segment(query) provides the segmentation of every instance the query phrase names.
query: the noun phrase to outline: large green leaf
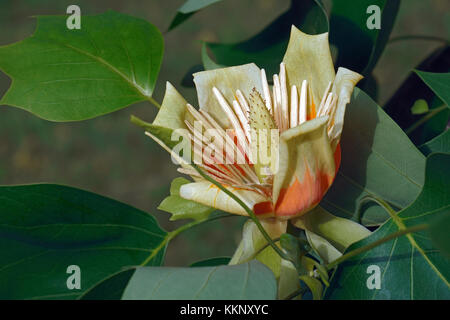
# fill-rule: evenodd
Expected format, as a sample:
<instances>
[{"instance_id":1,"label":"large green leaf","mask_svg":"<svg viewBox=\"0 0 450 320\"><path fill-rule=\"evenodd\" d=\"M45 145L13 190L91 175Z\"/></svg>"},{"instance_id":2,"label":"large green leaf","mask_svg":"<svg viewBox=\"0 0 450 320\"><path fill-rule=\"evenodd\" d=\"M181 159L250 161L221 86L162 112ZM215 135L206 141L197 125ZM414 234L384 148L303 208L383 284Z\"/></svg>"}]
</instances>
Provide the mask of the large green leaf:
<instances>
[{"instance_id":1,"label":"large green leaf","mask_svg":"<svg viewBox=\"0 0 450 320\"><path fill-rule=\"evenodd\" d=\"M254 260L248 263L231 266L201 267L187 268L161 267L144 267L138 268L127 286L123 295L123 299L128 300L159 300L163 299L172 300L206 300L210 299L229 300L243 299L247 300L276 299L277 286L275 278L272 272L260 262Z\"/></svg>"},{"instance_id":2,"label":"large green leaf","mask_svg":"<svg viewBox=\"0 0 450 320\"><path fill-rule=\"evenodd\" d=\"M145 263L149 265L160 265L164 256L166 232L161 229L153 217L142 211L110 199L92 193L69 187L44 184L21 186L8 186L0 187L0 299L67 299L76 298L104 279L120 271L125 267ZM66 272L69 265L78 265L81 270L81 289L69 290L65 283L69 276Z\"/></svg>"},{"instance_id":3,"label":"large green leaf","mask_svg":"<svg viewBox=\"0 0 450 320\"><path fill-rule=\"evenodd\" d=\"M161 65L163 50L163 39L158 29L146 21L117 13L112 10L96 16L82 16L81 29L70 30L66 26L67 16L41 16L37 18L37 29L34 35L20 42L11 45L0 47L0 69L13 79L12 85L0 103L24 109L44 119L55 121L73 121L91 118L118 110L136 102L147 100L151 97Z\"/></svg>"},{"instance_id":4,"label":"large green leaf","mask_svg":"<svg viewBox=\"0 0 450 320\"><path fill-rule=\"evenodd\" d=\"M135 270L135 268L128 268L127 270L121 271L106 278L88 290L78 297L78 299L83 300L120 300L127 285Z\"/></svg>"},{"instance_id":5,"label":"large green leaf","mask_svg":"<svg viewBox=\"0 0 450 320\"><path fill-rule=\"evenodd\" d=\"M278 73L281 60L286 50L289 37L292 25L296 26L304 32L312 34L324 33L328 31L328 20L321 1L317 0L292 0L290 8L259 33L248 40L239 43L231 44L207 43L207 47L211 50L215 57L217 64L225 66L239 65L249 63L255 63L261 68L265 68L268 74Z\"/></svg>"},{"instance_id":6,"label":"large green leaf","mask_svg":"<svg viewBox=\"0 0 450 320\"><path fill-rule=\"evenodd\" d=\"M168 29L169 31L173 29L181 24L191 17L192 15L200 10L205 8L213 4L223 0L187 0L178 10L176 15L172 21Z\"/></svg>"},{"instance_id":7,"label":"large green leaf","mask_svg":"<svg viewBox=\"0 0 450 320\"><path fill-rule=\"evenodd\" d=\"M442 254L446 255L447 258L450 259L450 239L448 233L450 229L450 210L447 210L446 213L431 221L430 226L429 232L433 245L440 250Z\"/></svg>"},{"instance_id":8,"label":"large green leaf","mask_svg":"<svg viewBox=\"0 0 450 320\"><path fill-rule=\"evenodd\" d=\"M434 73L415 70L415 71L419 76L433 91L450 109L450 73Z\"/></svg>"},{"instance_id":9,"label":"large green leaf","mask_svg":"<svg viewBox=\"0 0 450 320\"><path fill-rule=\"evenodd\" d=\"M400 0L360 0L356 1L340 0L333 0L330 18L330 42L337 47L338 56L337 57L336 65L348 68L368 76L375 66L387 42L393 27L400 3ZM369 29L367 26L367 19L372 15L367 13L367 8L372 5L377 5L381 11L381 29Z\"/></svg>"},{"instance_id":10,"label":"large green leaf","mask_svg":"<svg viewBox=\"0 0 450 320\"><path fill-rule=\"evenodd\" d=\"M421 146L420 145L420 150L426 155L428 155L434 152L450 152L450 130L448 130L431 140Z\"/></svg>"},{"instance_id":11,"label":"large green leaf","mask_svg":"<svg viewBox=\"0 0 450 320\"><path fill-rule=\"evenodd\" d=\"M441 254L433 245L428 232L426 230L394 239L349 260L340 265L333 277L331 285L327 291L327 297L333 299L450 299L449 281L450 273L450 260ZM399 230L421 224L430 224L436 219L448 214L450 209L450 155L437 153L428 157L425 183L422 191L413 204L398 213L396 220L390 219L370 236L351 246L347 252L373 242ZM368 289L366 282L369 276L366 269L373 264L380 268L380 289Z\"/></svg>"},{"instance_id":12,"label":"large green leaf","mask_svg":"<svg viewBox=\"0 0 450 320\"><path fill-rule=\"evenodd\" d=\"M323 207L333 214L346 218L357 218L357 209L361 198L367 195L372 195L384 199L399 208L403 208L412 203L419 193L423 184L424 178L425 158L397 125L369 96L359 89L355 88L351 102L347 107L343 132L341 140L342 158L340 169L332 186L321 203ZM377 206L363 207L365 211L361 221L366 225L376 225L385 221L389 216Z\"/></svg>"}]
</instances>

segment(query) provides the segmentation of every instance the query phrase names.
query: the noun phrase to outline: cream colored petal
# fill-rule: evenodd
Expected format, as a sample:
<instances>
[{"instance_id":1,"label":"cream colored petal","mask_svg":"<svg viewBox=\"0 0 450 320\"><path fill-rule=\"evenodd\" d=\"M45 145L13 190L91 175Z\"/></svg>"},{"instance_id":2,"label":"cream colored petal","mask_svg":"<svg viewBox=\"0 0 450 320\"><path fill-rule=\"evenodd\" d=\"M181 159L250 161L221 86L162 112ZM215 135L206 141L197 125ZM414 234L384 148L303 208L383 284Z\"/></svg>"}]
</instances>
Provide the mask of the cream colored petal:
<instances>
[{"instance_id":1,"label":"cream colored petal","mask_svg":"<svg viewBox=\"0 0 450 320\"><path fill-rule=\"evenodd\" d=\"M254 63L244 65L204 71L193 74L198 96L199 108L210 113L221 126L225 128L232 128L228 120L212 91L215 86L223 95L230 106L235 98L236 90L240 90L247 99L253 88L257 88L258 92L263 93L260 70Z\"/></svg>"},{"instance_id":2,"label":"cream colored petal","mask_svg":"<svg viewBox=\"0 0 450 320\"><path fill-rule=\"evenodd\" d=\"M244 225L242 239L235 253L229 263L231 265L243 263L256 259L264 264L272 270L278 282L278 297L283 298L299 289L298 273L294 266L290 262L281 259L279 255L269 246L254 222L249 219ZM266 231L272 239L280 238L281 234L286 233L287 222L272 219L259 220Z\"/></svg>"},{"instance_id":3,"label":"cream colored petal","mask_svg":"<svg viewBox=\"0 0 450 320\"><path fill-rule=\"evenodd\" d=\"M249 220L244 224L242 239L229 264L233 265L247 262L253 259L256 259L263 263L271 269L275 276L278 282L278 298L283 298L299 289L300 285L297 271L291 262L282 259L271 247L267 246L267 242L253 221ZM259 220L266 231L272 239L279 238L282 234L286 232L287 222L272 219Z\"/></svg>"},{"instance_id":4,"label":"cream colored petal","mask_svg":"<svg viewBox=\"0 0 450 320\"><path fill-rule=\"evenodd\" d=\"M184 121L186 118L189 122L193 120L191 115L187 111L186 105L187 103L186 101L170 82L166 82L166 89L165 94L162 105L153 123L155 125L171 129L186 128Z\"/></svg>"},{"instance_id":5,"label":"cream colored petal","mask_svg":"<svg viewBox=\"0 0 450 320\"><path fill-rule=\"evenodd\" d=\"M337 108L333 119L330 119L334 124L331 131L330 136L331 143L334 151L339 142L343 127L344 122L344 118L346 106L350 101L353 90L356 85L363 77L359 74L348 69L340 67L338 70L332 89L332 93L338 96Z\"/></svg>"},{"instance_id":6,"label":"cream colored petal","mask_svg":"<svg viewBox=\"0 0 450 320\"><path fill-rule=\"evenodd\" d=\"M330 81L333 81L335 77L334 67L329 47L328 33L316 35L309 35L302 32L294 26L292 26L290 38L287 50L283 59L283 61L286 65L287 74L289 86L295 85L300 89L303 80L307 80L311 87L316 107L321 100L322 96Z\"/></svg>"},{"instance_id":7,"label":"cream colored petal","mask_svg":"<svg viewBox=\"0 0 450 320\"><path fill-rule=\"evenodd\" d=\"M278 282L278 299L283 299L300 289L300 284L298 272L294 265L289 261L285 260L281 260L280 275ZM296 300L302 298L299 296L294 299Z\"/></svg>"},{"instance_id":8,"label":"cream colored petal","mask_svg":"<svg viewBox=\"0 0 450 320\"><path fill-rule=\"evenodd\" d=\"M323 260L325 264L327 264L333 261L342 256L342 253L338 250L331 244L327 240L312 232L308 230L305 231L309 243L314 250Z\"/></svg>"},{"instance_id":9,"label":"cream colored petal","mask_svg":"<svg viewBox=\"0 0 450 320\"><path fill-rule=\"evenodd\" d=\"M258 252L268 244L256 225L252 220L248 220L244 225L242 235L242 239L238 247L229 264L231 265L243 263L254 259ZM282 234L286 232L287 223L283 221L279 221L274 219L263 219L265 220L260 220L261 224L272 239L276 239ZM272 251L275 255L279 257L276 253Z\"/></svg>"},{"instance_id":10,"label":"cream colored petal","mask_svg":"<svg viewBox=\"0 0 450 320\"><path fill-rule=\"evenodd\" d=\"M275 204L275 213L278 218L283 219L287 219L304 214L318 204L333 181L336 172L334 155L331 149L326 129L328 117L321 117L306 122L298 126L285 131L280 135L279 160L278 170L274 176L273 191L273 200Z\"/></svg>"},{"instance_id":11,"label":"cream colored petal","mask_svg":"<svg viewBox=\"0 0 450 320\"><path fill-rule=\"evenodd\" d=\"M353 243L358 241L370 235L371 233L367 228L353 221L343 218L335 216L328 212L320 206L316 206L313 210L307 213L307 214L292 221L294 225L300 228L308 230L326 239L336 248L340 251L343 252Z\"/></svg>"},{"instance_id":12,"label":"cream colored petal","mask_svg":"<svg viewBox=\"0 0 450 320\"><path fill-rule=\"evenodd\" d=\"M201 181L183 185L180 189L180 196L188 200L192 200L199 203L230 213L247 216L247 214L243 208L233 199L214 185L207 181ZM261 202L266 202L267 199L258 193L253 191L229 187L226 188L231 191L245 203L249 208L253 209L254 205Z\"/></svg>"}]
</instances>

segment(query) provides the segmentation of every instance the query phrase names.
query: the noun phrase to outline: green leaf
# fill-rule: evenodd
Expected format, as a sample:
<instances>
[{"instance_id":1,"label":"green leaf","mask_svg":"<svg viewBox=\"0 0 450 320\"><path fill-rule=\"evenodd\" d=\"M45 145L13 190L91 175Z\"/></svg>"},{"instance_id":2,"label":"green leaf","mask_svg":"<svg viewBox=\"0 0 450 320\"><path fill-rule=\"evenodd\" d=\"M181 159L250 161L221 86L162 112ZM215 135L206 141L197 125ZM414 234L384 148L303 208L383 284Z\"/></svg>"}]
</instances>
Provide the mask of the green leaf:
<instances>
[{"instance_id":1,"label":"green leaf","mask_svg":"<svg viewBox=\"0 0 450 320\"><path fill-rule=\"evenodd\" d=\"M171 195L165 198L157 208L172 214L170 221L175 221L181 219L187 219L202 220L207 218L215 209L190 200L187 200L179 196L179 190L182 184L186 184L192 182L184 178L179 177L173 180L172 182L170 191Z\"/></svg>"},{"instance_id":2,"label":"green leaf","mask_svg":"<svg viewBox=\"0 0 450 320\"><path fill-rule=\"evenodd\" d=\"M209 56L207 50L207 45L204 41L202 44L201 56L202 58L202 63L204 67L205 70L212 70L222 68L226 66L222 65L221 65L214 62Z\"/></svg>"},{"instance_id":3,"label":"green leaf","mask_svg":"<svg viewBox=\"0 0 450 320\"><path fill-rule=\"evenodd\" d=\"M264 68L268 74L278 73L281 60L286 50L292 24L296 26L304 32L311 34L323 33L328 31L328 20L321 1L315 0L293 0L289 9L266 27L260 33L245 41L233 44L206 43L207 47L211 50L214 55L216 60L216 64L227 66L239 65L249 63L256 63L260 68ZM205 64L205 69L209 66Z\"/></svg>"},{"instance_id":4,"label":"green leaf","mask_svg":"<svg viewBox=\"0 0 450 320\"><path fill-rule=\"evenodd\" d=\"M400 4L400 0L361 0L349 2L348 0L333 0L330 16L330 42L337 47L338 56L335 65L345 67L368 76L376 64L383 51L391 33ZM381 11L381 22L380 29L369 29L367 26L367 21L372 14L366 13L369 6L374 5L379 7Z\"/></svg>"},{"instance_id":5,"label":"green leaf","mask_svg":"<svg viewBox=\"0 0 450 320\"><path fill-rule=\"evenodd\" d=\"M74 121L88 119L115 111L137 102L150 99L158 76L163 54L163 39L157 28L144 20L127 16L111 11L95 16L83 16L80 30L71 30L66 27L67 16L38 16L37 21L37 30L32 36L18 43L0 47L0 69L13 79L12 85L0 103L24 109L42 118L53 121Z\"/></svg>"},{"instance_id":6,"label":"green leaf","mask_svg":"<svg viewBox=\"0 0 450 320\"><path fill-rule=\"evenodd\" d=\"M431 140L419 147L419 148L426 156L434 152L450 152L450 130L448 130Z\"/></svg>"},{"instance_id":7,"label":"green leaf","mask_svg":"<svg viewBox=\"0 0 450 320\"><path fill-rule=\"evenodd\" d=\"M169 26L168 31L173 29L181 24L191 17L196 12L222 0L187 0L178 10L176 15Z\"/></svg>"},{"instance_id":8,"label":"green leaf","mask_svg":"<svg viewBox=\"0 0 450 320\"><path fill-rule=\"evenodd\" d=\"M142 267L137 269L124 292L123 299L128 300L159 300L163 299L172 300L207 300L211 299L228 300L239 300L243 299L248 300L269 300L276 298L276 294L277 286L275 278L272 272L260 262L254 260L248 263L231 266L199 267L195 268L153 267Z\"/></svg>"},{"instance_id":9,"label":"green leaf","mask_svg":"<svg viewBox=\"0 0 450 320\"><path fill-rule=\"evenodd\" d=\"M228 265L228 264L231 259L230 257L215 257L217 258L212 258L196 262L190 265L190 267L202 267L209 266L207 267L213 266Z\"/></svg>"},{"instance_id":10,"label":"green leaf","mask_svg":"<svg viewBox=\"0 0 450 320\"><path fill-rule=\"evenodd\" d=\"M182 185L192 182L187 179L182 177L176 177L171 183L170 190L170 194L175 196L179 196L179 191Z\"/></svg>"},{"instance_id":11,"label":"green leaf","mask_svg":"<svg viewBox=\"0 0 450 320\"><path fill-rule=\"evenodd\" d=\"M78 297L95 285L127 267L141 264L145 261L150 265L161 265L164 256L166 232L162 230L152 216L144 212L124 204L92 193L69 187L45 184L0 187L0 221L0 299L72 299ZM69 265L78 265L81 270L81 289L69 290L66 283L69 276L66 272Z\"/></svg>"},{"instance_id":12,"label":"green leaf","mask_svg":"<svg viewBox=\"0 0 450 320\"><path fill-rule=\"evenodd\" d=\"M416 100L423 99L427 101L431 111L436 108L442 107L443 103L416 73L412 71L395 93L383 107L388 114L402 129L407 130L414 124L418 122L423 116L417 115L413 115L410 110L409 106L413 105ZM413 131L409 136L415 145L421 145L441 134L446 128L450 114L450 109L447 109L434 116L425 123ZM450 72L450 59L448 59L450 52L450 45L438 48L432 52L422 61L417 65L415 69L430 72Z\"/></svg>"},{"instance_id":13,"label":"green leaf","mask_svg":"<svg viewBox=\"0 0 450 320\"><path fill-rule=\"evenodd\" d=\"M384 199L399 208L403 208L412 203L420 192L424 179L425 158L392 119L365 93L357 88L355 88L351 102L347 106L343 131L341 140L342 158L340 169L332 186L322 201L321 206L335 215L347 218L359 219L357 207L362 197L369 195ZM362 206L363 212L362 221L364 225L377 225L385 221L390 216L377 206Z\"/></svg>"},{"instance_id":14,"label":"green leaf","mask_svg":"<svg viewBox=\"0 0 450 320\"><path fill-rule=\"evenodd\" d=\"M415 70L418 75L433 91L450 109L450 73L434 73Z\"/></svg>"},{"instance_id":15,"label":"green leaf","mask_svg":"<svg viewBox=\"0 0 450 320\"><path fill-rule=\"evenodd\" d=\"M415 115L423 114L428 112L429 111L429 107L427 101L423 99L419 99L417 100L416 100L411 108L411 113Z\"/></svg>"},{"instance_id":16,"label":"green leaf","mask_svg":"<svg viewBox=\"0 0 450 320\"><path fill-rule=\"evenodd\" d=\"M135 268L131 268L124 271L121 271L103 280L80 296L79 299L84 300L120 300L127 285L132 275L134 274Z\"/></svg>"},{"instance_id":17,"label":"green leaf","mask_svg":"<svg viewBox=\"0 0 450 320\"><path fill-rule=\"evenodd\" d=\"M430 224L429 233L434 246L440 250L446 257L450 259L450 241L448 233L450 229L450 209L446 213L432 221Z\"/></svg>"},{"instance_id":18,"label":"green leaf","mask_svg":"<svg viewBox=\"0 0 450 320\"><path fill-rule=\"evenodd\" d=\"M450 299L450 288L448 280L450 275L450 260L442 255L433 245L427 230L396 238L346 261L340 265L333 276L331 285L326 294L330 299ZM428 224L449 213L450 209L450 170L450 155L437 153L427 157L425 183L422 191L413 204L397 213L395 220L390 219L370 236L351 246L347 252L371 243L399 230L417 225ZM366 282L369 276L366 269L373 264L380 268L380 289L368 289ZM445 234L448 242L448 227Z\"/></svg>"}]
</instances>

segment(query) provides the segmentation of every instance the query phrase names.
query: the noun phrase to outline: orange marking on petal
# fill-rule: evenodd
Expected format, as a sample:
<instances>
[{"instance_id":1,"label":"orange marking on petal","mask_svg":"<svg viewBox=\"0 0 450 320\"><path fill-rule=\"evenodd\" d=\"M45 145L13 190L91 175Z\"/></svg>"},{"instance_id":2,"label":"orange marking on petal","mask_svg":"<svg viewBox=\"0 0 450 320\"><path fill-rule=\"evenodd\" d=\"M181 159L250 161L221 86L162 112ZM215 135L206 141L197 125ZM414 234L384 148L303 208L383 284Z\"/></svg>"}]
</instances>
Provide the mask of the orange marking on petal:
<instances>
[{"instance_id":1,"label":"orange marking on petal","mask_svg":"<svg viewBox=\"0 0 450 320\"><path fill-rule=\"evenodd\" d=\"M309 168L305 163L305 173L302 183L296 177L293 183L287 188L282 188L276 205L275 215L279 217L286 217L299 216L303 214L320 202L320 201L334 180L334 176L331 176L319 170L313 176Z\"/></svg>"},{"instance_id":2,"label":"orange marking on petal","mask_svg":"<svg viewBox=\"0 0 450 320\"><path fill-rule=\"evenodd\" d=\"M314 102L312 96L311 98L312 100L310 108L310 111L307 116L307 120L315 119L316 117L316 110Z\"/></svg>"},{"instance_id":3,"label":"orange marking on petal","mask_svg":"<svg viewBox=\"0 0 450 320\"><path fill-rule=\"evenodd\" d=\"M266 201L264 202L257 203L253 206L253 210L255 214L255 215L259 216L263 214L272 213L273 211L272 201Z\"/></svg>"}]
</instances>

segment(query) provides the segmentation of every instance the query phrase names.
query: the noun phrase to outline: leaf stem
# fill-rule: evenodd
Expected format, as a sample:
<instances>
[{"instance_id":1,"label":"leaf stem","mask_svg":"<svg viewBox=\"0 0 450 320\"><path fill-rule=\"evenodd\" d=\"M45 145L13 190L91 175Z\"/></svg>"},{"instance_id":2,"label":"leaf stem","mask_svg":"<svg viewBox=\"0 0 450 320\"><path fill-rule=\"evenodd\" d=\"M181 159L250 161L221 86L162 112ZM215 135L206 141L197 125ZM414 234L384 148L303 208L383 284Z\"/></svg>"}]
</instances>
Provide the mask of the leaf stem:
<instances>
[{"instance_id":1,"label":"leaf stem","mask_svg":"<svg viewBox=\"0 0 450 320\"><path fill-rule=\"evenodd\" d=\"M378 246L395 238L411 233L421 231L426 229L430 226L426 224L421 224L400 230L374 242L364 246L351 251L341 256L341 257L326 265L327 270L331 270L332 269L341 263L349 259L362 253L370 250Z\"/></svg>"},{"instance_id":2,"label":"leaf stem","mask_svg":"<svg viewBox=\"0 0 450 320\"><path fill-rule=\"evenodd\" d=\"M202 169L199 168L196 164L192 163L191 166L206 180L212 183L238 203L247 213L256 225L263 236L270 245L279 256L283 259L294 263L274 242L263 227L253 211L239 198L221 184L210 177L204 173Z\"/></svg>"},{"instance_id":3,"label":"leaf stem","mask_svg":"<svg viewBox=\"0 0 450 320\"><path fill-rule=\"evenodd\" d=\"M443 105L439 107L431 110L423 117L416 122L407 129L406 128L405 132L408 136L410 134L416 129L424 123L439 113L447 108L447 106L445 105Z\"/></svg>"},{"instance_id":4,"label":"leaf stem","mask_svg":"<svg viewBox=\"0 0 450 320\"><path fill-rule=\"evenodd\" d=\"M150 103L151 103L156 107L159 109L161 108L161 106L155 99L150 96L146 96Z\"/></svg>"}]
</instances>

